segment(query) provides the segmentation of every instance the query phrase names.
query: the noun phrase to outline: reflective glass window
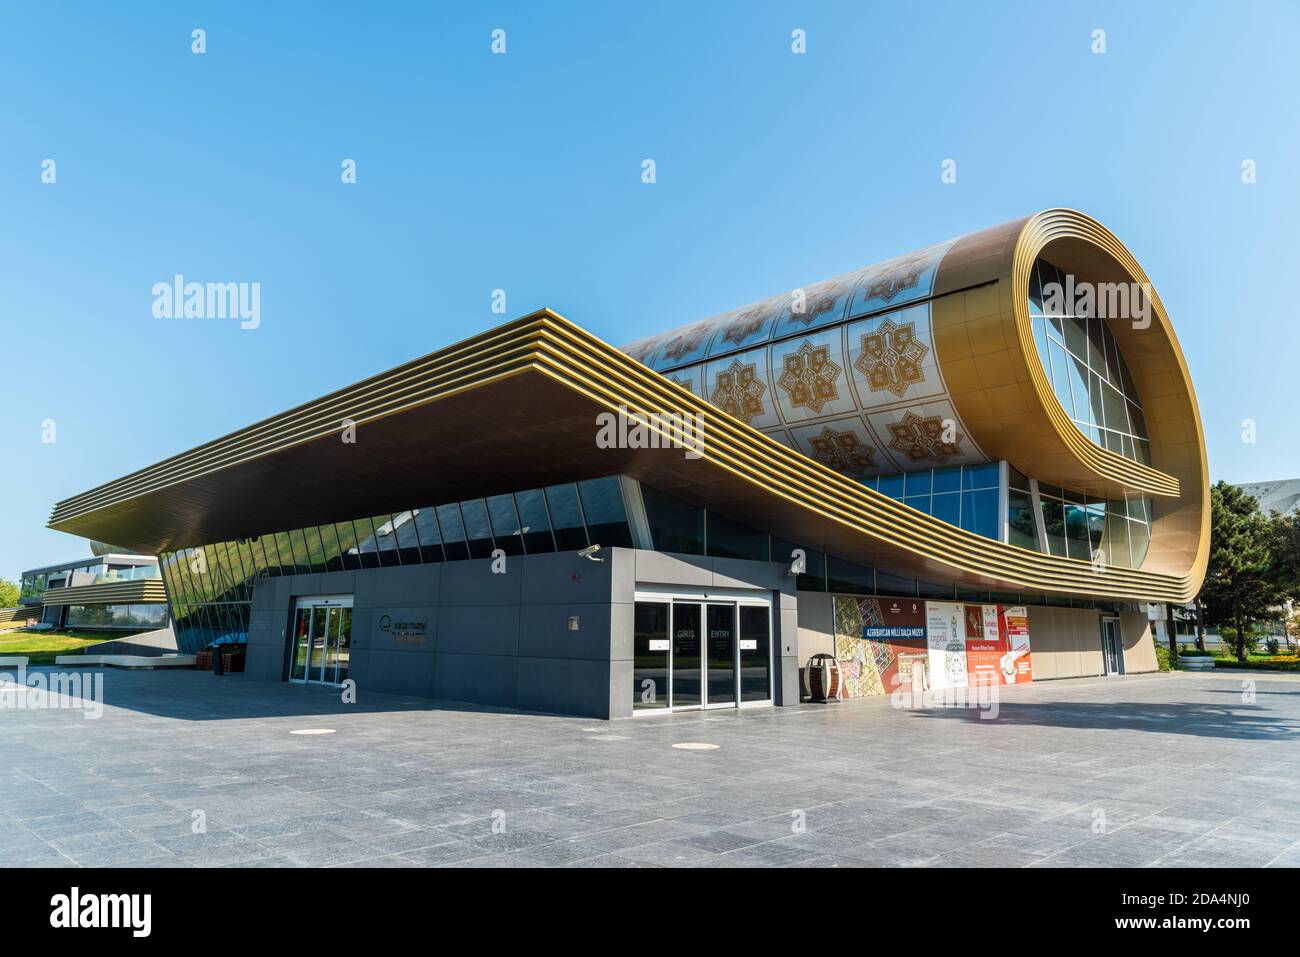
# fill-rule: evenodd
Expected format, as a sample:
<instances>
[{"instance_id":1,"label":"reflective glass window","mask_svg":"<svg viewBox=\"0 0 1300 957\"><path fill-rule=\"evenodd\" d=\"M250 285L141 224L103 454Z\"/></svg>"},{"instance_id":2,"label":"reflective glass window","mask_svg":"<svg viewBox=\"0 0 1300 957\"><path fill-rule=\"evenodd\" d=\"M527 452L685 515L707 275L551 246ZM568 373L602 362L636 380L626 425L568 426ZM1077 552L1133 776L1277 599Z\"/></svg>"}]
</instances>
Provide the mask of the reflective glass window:
<instances>
[{"instance_id":1,"label":"reflective glass window","mask_svg":"<svg viewBox=\"0 0 1300 957\"><path fill-rule=\"evenodd\" d=\"M999 494L997 489L986 489L962 492L962 514L961 527L980 535L991 538L1000 538L998 502Z\"/></svg>"},{"instance_id":2,"label":"reflective glass window","mask_svg":"<svg viewBox=\"0 0 1300 957\"><path fill-rule=\"evenodd\" d=\"M486 505L481 498L460 502L466 538L471 558L489 558L494 547Z\"/></svg>"},{"instance_id":3,"label":"reflective glass window","mask_svg":"<svg viewBox=\"0 0 1300 957\"><path fill-rule=\"evenodd\" d=\"M380 566L377 539L371 518L354 519L352 523L357 543L356 547L362 568L375 568Z\"/></svg>"},{"instance_id":4,"label":"reflective glass window","mask_svg":"<svg viewBox=\"0 0 1300 957\"><path fill-rule=\"evenodd\" d=\"M533 489L515 493L514 497L525 548L528 553L535 554L555 551L556 545L552 533L544 495L542 489Z\"/></svg>"},{"instance_id":5,"label":"reflective glass window","mask_svg":"<svg viewBox=\"0 0 1300 957\"><path fill-rule=\"evenodd\" d=\"M501 549L508 555L518 555L524 552L523 540L520 534L520 524L514 503L513 495L505 494L489 497L486 501L493 537L497 547Z\"/></svg>"},{"instance_id":6,"label":"reflective glass window","mask_svg":"<svg viewBox=\"0 0 1300 957\"><path fill-rule=\"evenodd\" d=\"M874 569L843 560L832 555L827 557L827 591L834 593L868 595L877 593Z\"/></svg>"},{"instance_id":7,"label":"reflective glass window","mask_svg":"<svg viewBox=\"0 0 1300 957\"><path fill-rule=\"evenodd\" d=\"M584 548L589 544L578 496L576 484L563 484L549 487L544 490L549 513L558 548L562 550L578 550Z\"/></svg>"},{"instance_id":8,"label":"reflective glass window","mask_svg":"<svg viewBox=\"0 0 1300 957\"><path fill-rule=\"evenodd\" d=\"M420 540L417 534L417 528L412 512L408 511L393 516L394 534L402 564L419 564L422 560L420 546Z\"/></svg>"},{"instance_id":9,"label":"reflective glass window","mask_svg":"<svg viewBox=\"0 0 1300 957\"><path fill-rule=\"evenodd\" d=\"M445 554L448 561L463 560L470 557L460 508L458 502L439 506L436 510Z\"/></svg>"},{"instance_id":10,"label":"reflective glass window","mask_svg":"<svg viewBox=\"0 0 1300 957\"><path fill-rule=\"evenodd\" d=\"M1008 539L1010 544L1037 551L1038 547L1038 539L1033 518L1032 500L1028 493L1017 490L1010 490L1008 497Z\"/></svg>"},{"instance_id":11,"label":"reflective glass window","mask_svg":"<svg viewBox=\"0 0 1300 957\"><path fill-rule=\"evenodd\" d=\"M579 492L589 535L594 543L600 544L604 547L632 547L631 533L627 521L620 485L617 476L608 476L579 483Z\"/></svg>"},{"instance_id":12,"label":"reflective glass window","mask_svg":"<svg viewBox=\"0 0 1300 957\"><path fill-rule=\"evenodd\" d=\"M707 550L710 557L732 558L761 561L769 560L767 534L721 514L710 510L706 515L707 531Z\"/></svg>"},{"instance_id":13,"label":"reflective glass window","mask_svg":"<svg viewBox=\"0 0 1300 957\"><path fill-rule=\"evenodd\" d=\"M359 570L363 565L359 551L359 541L355 524L351 521L334 522L335 532L339 542L341 560L344 570Z\"/></svg>"},{"instance_id":14,"label":"reflective glass window","mask_svg":"<svg viewBox=\"0 0 1300 957\"><path fill-rule=\"evenodd\" d=\"M641 491L651 535L653 548L658 551L695 555L704 555L705 512L703 508L692 505L642 483Z\"/></svg>"},{"instance_id":15,"label":"reflective glass window","mask_svg":"<svg viewBox=\"0 0 1300 957\"><path fill-rule=\"evenodd\" d=\"M438 524L436 507L425 507L414 511L414 521L420 544L421 557L423 562L439 562L445 560L441 542L441 535Z\"/></svg>"},{"instance_id":16,"label":"reflective glass window","mask_svg":"<svg viewBox=\"0 0 1300 957\"><path fill-rule=\"evenodd\" d=\"M393 516L387 514L372 517L371 521L375 529L377 546L381 565L386 566L395 566L400 564L399 552Z\"/></svg>"}]
</instances>

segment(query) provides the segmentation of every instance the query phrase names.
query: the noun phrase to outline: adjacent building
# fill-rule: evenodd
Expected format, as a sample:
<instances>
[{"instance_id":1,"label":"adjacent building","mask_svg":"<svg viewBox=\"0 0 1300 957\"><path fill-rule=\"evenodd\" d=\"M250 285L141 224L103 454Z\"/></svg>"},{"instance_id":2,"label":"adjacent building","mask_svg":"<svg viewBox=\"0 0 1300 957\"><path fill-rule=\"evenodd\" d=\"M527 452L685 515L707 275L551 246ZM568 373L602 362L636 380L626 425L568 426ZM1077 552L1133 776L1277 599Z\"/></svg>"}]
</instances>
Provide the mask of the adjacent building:
<instances>
[{"instance_id":1,"label":"adjacent building","mask_svg":"<svg viewBox=\"0 0 1300 957\"><path fill-rule=\"evenodd\" d=\"M96 549L94 556L23 571L20 582L19 614L14 618L51 625L55 627L112 631L161 629L166 626L168 615L167 597L156 557Z\"/></svg>"},{"instance_id":2,"label":"adjacent building","mask_svg":"<svg viewBox=\"0 0 1300 957\"><path fill-rule=\"evenodd\" d=\"M1168 316L1142 268L1106 227L1075 211L1055 209L945 242L616 348L548 309L530 314L56 504L50 527L157 554L181 652L228 641L247 643L246 679L338 685L500 706L605 717L792 704L801 700L801 669L814 654L834 656L845 696L1153 670L1156 666L1146 602L1188 602L1200 588L1208 553L1209 496L1201 422L1186 365Z\"/></svg>"}]
</instances>

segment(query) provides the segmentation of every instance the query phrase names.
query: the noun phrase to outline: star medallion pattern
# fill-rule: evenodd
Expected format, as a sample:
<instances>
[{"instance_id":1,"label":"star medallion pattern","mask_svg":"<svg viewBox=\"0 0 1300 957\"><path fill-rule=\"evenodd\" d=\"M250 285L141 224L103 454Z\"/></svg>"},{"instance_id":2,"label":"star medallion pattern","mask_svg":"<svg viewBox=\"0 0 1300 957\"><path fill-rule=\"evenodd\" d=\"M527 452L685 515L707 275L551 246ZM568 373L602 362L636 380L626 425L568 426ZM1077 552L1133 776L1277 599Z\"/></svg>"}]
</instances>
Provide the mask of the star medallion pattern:
<instances>
[{"instance_id":1,"label":"star medallion pattern","mask_svg":"<svg viewBox=\"0 0 1300 957\"><path fill-rule=\"evenodd\" d=\"M664 355L668 360L676 361L698 349L706 335L711 331L712 327L709 323L699 323L678 331L669 339L664 351Z\"/></svg>"},{"instance_id":2,"label":"star medallion pattern","mask_svg":"<svg viewBox=\"0 0 1300 957\"><path fill-rule=\"evenodd\" d=\"M841 281L834 281L828 285L824 284L807 295L802 312L795 312L792 303L790 322L801 322L806 328L819 315L833 308L841 297L845 294L848 283Z\"/></svg>"},{"instance_id":3,"label":"star medallion pattern","mask_svg":"<svg viewBox=\"0 0 1300 957\"><path fill-rule=\"evenodd\" d=\"M891 302L902 291L916 287L920 277L929 264L930 258L928 250L902 258L867 284L865 295L866 300L882 299L886 302Z\"/></svg>"},{"instance_id":4,"label":"star medallion pattern","mask_svg":"<svg viewBox=\"0 0 1300 957\"><path fill-rule=\"evenodd\" d=\"M813 449L813 458L833 469L852 476L858 476L875 467L875 449L861 441L853 430L837 431L828 426L823 428L821 434L808 439Z\"/></svg>"},{"instance_id":5,"label":"star medallion pattern","mask_svg":"<svg viewBox=\"0 0 1300 957\"><path fill-rule=\"evenodd\" d=\"M907 322L897 325L887 318L875 331L861 336L861 353L853 365L867 378L870 389L874 392L888 390L901 399L910 385L921 383L925 379L920 365L930 349L916 339L914 322Z\"/></svg>"},{"instance_id":6,"label":"star medallion pattern","mask_svg":"<svg viewBox=\"0 0 1300 957\"><path fill-rule=\"evenodd\" d=\"M710 400L715 405L748 424L764 412L762 397L766 389L757 376L755 364L744 364L734 359L727 369L716 374L715 387Z\"/></svg>"},{"instance_id":7,"label":"star medallion pattern","mask_svg":"<svg viewBox=\"0 0 1300 957\"><path fill-rule=\"evenodd\" d=\"M892 437L888 447L903 453L913 462L929 461L942 464L952 457L962 453L960 445L965 436L953 430L952 441L945 441L943 420L938 415L921 417L908 410L899 422L887 425Z\"/></svg>"},{"instance_id":8,"label":"star medallion pattern","mask_svg":"<svg viewBox=\"0 0 1300 957\"><path fill-rule=\"evenodd\" d=\"M789 396L791 405L797 408L806 408L818 415L827 403L838 398L836 383L842 369L829 358L829 345L815 346L806 339L796 352L783 356L783 371L777 383Z\"/></svg>"},{"instance_id":9,"label":"star medallion pattern","mask_svg":"<svg viewBox=\"0 0 1300 957\"><path fill-rule=\"evenodd\" d=\"M723 329L723 341L739 345L763 328L772 310L770 304L764 303L752 307L737 314L726 320Z\"/></svg>"}]
</instances>

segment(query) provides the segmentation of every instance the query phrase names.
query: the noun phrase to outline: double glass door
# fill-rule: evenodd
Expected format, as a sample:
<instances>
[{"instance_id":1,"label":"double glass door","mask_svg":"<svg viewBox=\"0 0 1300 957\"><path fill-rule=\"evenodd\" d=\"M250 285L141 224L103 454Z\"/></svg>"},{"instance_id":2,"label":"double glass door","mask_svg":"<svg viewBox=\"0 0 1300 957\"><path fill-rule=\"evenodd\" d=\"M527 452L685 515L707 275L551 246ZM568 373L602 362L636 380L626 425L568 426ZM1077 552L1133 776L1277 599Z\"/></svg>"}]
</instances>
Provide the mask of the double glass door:
<instances>
[{"instance_id":1,"label":"double glass door","mask_svg":"<svg viewBox=\"0 0 1300 957\"><path fill-rule=\"evenodd\" d=\"M769 604L676 599L637 601L635 610L633 712L729 707L771 700L771 647L770 608Z\"/></svg>"},{"instance_id":2,"label":"double glass door","mask_svg":"<svg viewBox=\"0 0 1300 957\"><path fill-rule=\"evenodd\" d=\"M350 652L352 619L352 597L347 597L298 599L296 606L289 678L296 682L326 684L340 684L347 678Z\"/></svg>"}]
</instances>

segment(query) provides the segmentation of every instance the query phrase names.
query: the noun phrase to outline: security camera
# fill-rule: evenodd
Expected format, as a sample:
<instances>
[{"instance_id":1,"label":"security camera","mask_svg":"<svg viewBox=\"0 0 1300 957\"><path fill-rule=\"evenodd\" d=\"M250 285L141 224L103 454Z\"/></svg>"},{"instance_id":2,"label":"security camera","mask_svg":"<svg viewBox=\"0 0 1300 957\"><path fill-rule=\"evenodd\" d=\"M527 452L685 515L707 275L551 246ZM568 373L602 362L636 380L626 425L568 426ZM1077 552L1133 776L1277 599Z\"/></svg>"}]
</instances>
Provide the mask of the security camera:
<instances>
[{"instance_id":1,"label":"security camera","mask_svg":"<svg viewBox=\"0 0 1300 957\"><path fill-rule=\"evenodd\" d=\"M601 544L594 544L578 551L578 555L592 561L599 562L603 562L604 558L596 557L596 553L601 550Z\"/></svg>"}]
</instances>

